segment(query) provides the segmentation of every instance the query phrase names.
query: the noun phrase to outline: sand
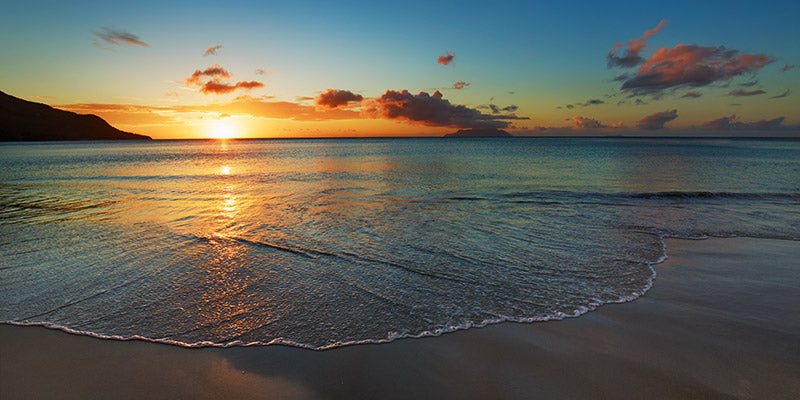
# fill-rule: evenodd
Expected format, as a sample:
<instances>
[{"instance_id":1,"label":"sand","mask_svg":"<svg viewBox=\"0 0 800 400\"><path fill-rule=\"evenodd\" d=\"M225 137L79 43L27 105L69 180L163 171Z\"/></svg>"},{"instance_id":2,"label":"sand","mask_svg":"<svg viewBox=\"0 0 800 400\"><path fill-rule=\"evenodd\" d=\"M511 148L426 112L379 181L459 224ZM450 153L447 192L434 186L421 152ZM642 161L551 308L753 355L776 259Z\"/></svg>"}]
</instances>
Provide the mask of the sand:
<instances>
[{"instance_id":1,"label":"sand","mask_svg":"<svg viewBox=\"0 0 800 400\"><path fill-rule=\"evenodd\" d=\"M139 341L108 341L37 327L0 326L0 397L4 400L23 398L136 398L290 398L494 398L601 399L717 398L800 399L800 243L790 241L735 238L667 241L668 261L655 267L658 273L654 287L643 297L631 303L608 305L581 317L543 323L525 324L507 323L430 338L399 340L389 344L354 346L318 352L281 346L216 349L188 349Z\"/></svg>"}]
</instances>

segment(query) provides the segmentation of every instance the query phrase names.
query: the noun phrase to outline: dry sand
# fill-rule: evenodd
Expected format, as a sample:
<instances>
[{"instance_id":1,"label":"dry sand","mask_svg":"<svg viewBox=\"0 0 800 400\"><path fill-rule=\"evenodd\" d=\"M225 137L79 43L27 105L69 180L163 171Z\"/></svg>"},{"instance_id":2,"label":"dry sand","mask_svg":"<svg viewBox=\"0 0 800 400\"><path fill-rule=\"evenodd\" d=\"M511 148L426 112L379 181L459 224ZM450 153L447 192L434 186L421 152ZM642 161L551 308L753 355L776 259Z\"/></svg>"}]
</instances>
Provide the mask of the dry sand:
<instances>
[{"instance_id":1,"label":"dry sand","mask_svg":"<svg viewBox=\"0 0 800 400\"><path fill-rule=\"evenodd\" d=\"M169 398L543 398L675 399L713 398L800 399L800 243L789 241L736 238L695 241L667 240L668 261L656 267L658 274L653 290L632 303L605 306L582 317L552 322L528 324L507 323L430 338L399 340L390 344L353 346L320 352L279 346L220 349L190 349L138 341L108 341L37 327L0 326L0 399L37 398L109 398L120 399Z\"/></svg>"}]
</instances>

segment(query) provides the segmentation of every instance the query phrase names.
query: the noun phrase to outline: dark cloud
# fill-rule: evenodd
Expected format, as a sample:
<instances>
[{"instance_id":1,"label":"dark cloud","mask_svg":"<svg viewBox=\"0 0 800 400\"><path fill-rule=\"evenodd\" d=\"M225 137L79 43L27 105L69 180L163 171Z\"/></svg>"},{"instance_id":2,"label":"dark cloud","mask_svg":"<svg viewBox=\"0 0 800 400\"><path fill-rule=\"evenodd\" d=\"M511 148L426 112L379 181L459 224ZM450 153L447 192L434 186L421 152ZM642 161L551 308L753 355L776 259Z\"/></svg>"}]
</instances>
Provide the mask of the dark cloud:
<instances>
[{"instance_id":1,"label":"dark cloud","mask_svg":"<svg viewBox=\"0 0 800 400\"><path fill-rule=\"evenodd\" d=\"M230 73L223 68L217 64L213 64L215 65L210 66L204 70L195 70L189 78L185 79L185 83L193 85L200 85L205 76L216 80L223 79L228 79L231 77Z\"/></svg>"},{"instance_id":2,"label":"dark cloud","mask_svg":"<svg viewBox=\"0 0 800 400\"><path fill-rule=\"evenodd\" d=\"M443 126L458 128L507 128L511 124L506 120L524 120L528 117L518 117L514 115L490 115L484 114L477 110L461 105L454 105L442 97L441 92L437 91L430 95L424 91L414 95L406 90L401 91L387 90L381 97L364 101L365 108L363 114L367 116L390 119L398 119L429 126Z\"/></svg>"},{"instance_id":3,"label":"dark cloud","mask_svg":"<svg viewBox=\"0 0 800 400\"><path fill-rule=\"evenodd\" d=\"M665 124L666 123L675 119L678 118L677 109L670 110L656 113L645 117L638 122L637 126L642 129L651 130L656 130L663 129Z\"/></svg>"},{"instance_id":4,"label":"dark cloud","mask_svg":"<svg viewBox=\"0 0 800 400\"><path fill-rule=\"evenodd\" d=\"M756 85L757 83L758 85L758 80L752 80L754 81L745 82L738 84L738 86L743 87L751 87Z\"/></svg>"},{"instance_id":5,"label":"dark cloud","mask_svg":"<svg viewBox=\"0 0 800 400\"><path fill-rule=\"evenodd\" d=\"M103 27L103 32L93 32L93 34L107 43L112 45L119 46L128 45L145 47L149 48L150 46L140 40L138 36L124 31Z\"/></svg>"},{"instance_id":6,"label":"dark cloud","mask_svg":"<svg viewBox=\"0 0 800 400\"><path fill-rule=\"evenodd\" d=\"M779 95L773 96L769 98L774 99L786 97L790 94L790 90L788 88L786 91Z\"/></svg>"},{"instance_id":7,"label":"dark cloud","mask_svg":"<svg viewBox=\"0 0 800 400\"><path fill-rule=\"evenodd\" d=\"M452 55L451 52L447 50L446 55L440 55L438 58L437 62L440 64L444 65L448 65L453 61L455 57L455 53L453 51Z\"/></svg>"},{"instance_id":8,"label":"dark cloud","mask_svg":"<svg viewBox=\"0 0 800 400\"><path fill-rule=\"evenodd\" d=\"M216 51L220 49L223 46L219 45L215 45L217 46L210 47L205 50L203 54L203 56L214 55L216 55Z\"/></svg>"},{"instance_id":9,"label":"dark cloud","mask_svg":"<svg viewBox=\"0 0 800 400\"><path fill-rule=\"evenodd\" d=\"M565 108L568 109L573 109L574 107L574 105L570 104L565 105Z\"/></svg>"},{"instance_id":10,"label":"dark cloud","mask_svg":"<svg viewBox=\"0 0 800 400\"><path fill-rule=\"evenodd\" d=\"M234 84L225 81L232 77L229 72L217 64L215 64L203 70L195 70L190 77L185 79L186 84L200 86L200 92L204 94L224 94L232 92L239 89L243 89L247 90L251 89L265 87L263 83L256 81L241 81ZM202 81L206 78L210 79L205 82Z\"/></svg>"},{"instance_id":11,"label":"dark cloud","mask_svg":"<svg viewBox=\"0 0 800 400\"><path fill-rule=\"evenodd\" d=\"M642 100L637 98L634 103L637 105L647 105L648 103Z\"/></svg>"},{"instance_id":12,"label":"dark cloud","mask_svg":"<svg viewBox=\"0 0 800 400\"><path fill-rule=\"evenodd\" d=\"M637 71L635 75L624 81L621 88L633 96L646 95L657 97L662 96L665 90L688 86L693 87L705 86L715 82L727 81L737 76L758 71L768 64L774 62L772 58L763 54L741 54L736 50L728 50L722 46L701 47L693 45L679 44L671 49L661 48L652 55Z\"/></svg>"},{"instance_id":13,"label":"dark cloud","mask_svg":"<svg viewBox=\"0 0 800 400\"><path fill-rule=\"evenodd\" d=\"M785 72L790 70L796 67L797 67L797 65L785 64L781 71L783 71Z\"/></svg>"},{"instance_id":14,"label":"dark cloud","mask_svg":"<svg viewBox=\"0 0 800 400\"><path fill-rule=\"evenodd\" d=\"M717 130L754 130L758 131L771 130L785 129L789 127L783 126L784 117L780 117L769 120L763 120L751 122L745 122L737 121L736 114L733 115L719 118L715 120L709 121L703 124L702 128Z\"/></svg>"},{"instance_id":15,"label":"dark cloud","mask_svg":"<svg viewBox=\"0 0 800 400\"><path fill-rule=\"evenodd\" d=\"M629 40L626 45L621 55L618 55L622 49L622 44L618 42L615 46L607 55L608 65L610 67L624 67L629 68L640 64L645 60L639 54L644 48L649 37L659 32L662 27L670 21L666 20L662 20L655 28L648 30L639 38Z\"/></svg>"},{"instance_id":16,"label":"dark cloud","mask_svg":"<svg viewBox=\"0 0 800 400\"><path fill-rule=\"evenodd\" d=\"M764 94L767 93L763 90L760 90L746 91L742 89L736 89L728 93L728 95L733 96L751 96Z\"/></svg>"},{"instance_id":17,"label":"dark cloud","mask_svg":"<svg viewBox=\"0 0 800 400\"><path fill-rule=\"evenodd\" d=\"M239 89L245 89L247 90L256 88L260 88L265 86L263 83L255 81L241 81L235 84L229 84L220 82L215 80L212 80L205 83L201 86L200 91L205 94L224 94L232 92Z\"/></svg>"},{"instance_id":18,"label":"dark cloud","mask_svg":"<svg viewBox=\"0 0 800 400\"><path fill-rule=\"evenodd\" d=\"M322 107L333 108L345 107L352 102L359 102L363 100L363 96L351 92L346 90L336 90L329 88L326 91L318 95L315 99L315 104Z\"/></svg>"},{"instance_id":19,"label":"dark cloud","mask_svg":"<svg viewBox=\"0 0 800 400\"><path fill-rule=\"evenodd\" d=\"M571 118L573 122L573 129L581 129L579 130L588 129L599 129L608 127L597 120L580 116L574 116Z\"/></svg>"},{"instance_id":20,"label":"dark cloud","mask_svg":"<svg viewBox=\"0 0 800 400\"><path fill-rule=\"evenodd\" d=\"M517 111L519 107L516 105L508 105L510 106L503 107L502 110L506 112L513 112Z\"/></svg>"},{"instance_id":21,"label":"dark cloud","mask_svg":"<svg viewBox=\"0 0 800 400\"><path fill-rule=\"evenodd\" d=\"M691 91L686 93L680 98L697 98L702 96L702 94L697 92L696 92Z\"/></svg>"},{"instance_id":22,"label":"dark cloud","mask_svg":"<svg viewBox=\"0 0 800 400\"><path fill-rule=\"evenodd\" d=\"M462 81L458 81L453 84L452 89L455 89L460 90L470 86L470 83Z\"/></svg>"}]
</instances>

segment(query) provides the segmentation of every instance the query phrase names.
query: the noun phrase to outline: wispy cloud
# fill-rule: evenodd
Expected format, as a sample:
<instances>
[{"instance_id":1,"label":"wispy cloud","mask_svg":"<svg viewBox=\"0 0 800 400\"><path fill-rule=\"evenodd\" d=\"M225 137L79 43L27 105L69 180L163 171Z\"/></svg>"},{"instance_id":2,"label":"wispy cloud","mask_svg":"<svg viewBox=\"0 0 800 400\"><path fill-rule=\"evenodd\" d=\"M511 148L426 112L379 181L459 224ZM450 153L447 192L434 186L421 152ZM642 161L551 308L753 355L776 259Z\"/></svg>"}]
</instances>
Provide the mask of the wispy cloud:
<instances>
[{"instance_id":1,"label":"wispy cloud","mask_svg":"<svg viewBox=\"0 0 800 400\"><path fill-rule=\"evenodd\" d=\"M215 55L217 54L217 50L221 49L222 46L221 45L217 45L208 48L204 51L203 56Z\"/></svg>"},{"instance_id":2,"label":"wispy cloud","mask_svg":"<svg viewBox=\"0 0 800 400\"><path fill-rule=\"evenodd\" d=\"M763 90L758 90L748 91L741 89L735 89L728 93L728 95L733 96L751 96L764 94L767 93Z\"/></svg>"},{"instance_id":3,"label":"wispy cloud","mask_svg":"<svg viewBox=\"0 0 800 400\"><path fill-rule=\"evenodd\" d=\"M529 118L512 115L489 115L463 105L454 105L444 98L441 92L437 91L432 94L421 92L415 95L405 90L401 91L387 90L383 95L377 98L365 100L363 114L368 117L403 120L427 126L433 126L467 128L506 128L510 126L509 120L524 120Z\"/></svg>"},{"instance_id":4,"label":"wispy cloud","mask_svg":"<svg viewBox=\"0 0 800 400\"><path fill-rule=\"evenodd\" d=\"M629 40L626 45L621 55L619 54L622 49L622 44L618 42L615 46L607 55L607 62L609 67L633 67L642 63L645 59L640 56L640 52L645 48L647 40L649 37L659 32L664 25L670 22L667 20L662 20L655 28L645 31L641 37Z\"/></svg>"},{"instance_id":5,"label":"wispy cloud","mask_svg":"<svg viewBox=\"0 0 800 400\"><path fill-rule=\"evenodd\" d=\"M437 60L438 63L444 65L448 65L454 60L455 56L455 52L451 53L450 51L447 51L445 55L440 55Z\"/></svg>"},{"instance_id":6,"label":"wispy cloud","mask_svg":"<svg viewBox=\"0 0 800 400\"><path fill-rule=\"evenodd\" d=\"M647 116L638 122L637 126L642 129L651 130L656 130L663 129L666 123L675 119L679 116L676 109L655 113Z\"/></svg>"},{"instance_id":7,"label":"wispy cloud","mask_svg":"<svg viewBox=\"0 0 800 400\"><path fill-rule=\"evenodd\" d=\"M101 32L93 32L94 35L105 42L112 45L119 46L129 45L134 46L139 46L149 48L149 45L140 40L138 36L125 31L112 29L113 28L103 27Z\"/></svg>"},{"instance_id":8,"label":"wispy cloud","mask_svg":"<svg viewBox=\"0 0 800 400\"><path fill-rule=\"evenodd\" d=\"M254 72L258 75L272 75L276 73L273 71L267 70L263 68L257 68Z\"/></svg>"},{"instance_id":9,"label":"wispy cloud","mask_svg":"<svg viewBox=\"0 0 800 400\"><path fill-rule=\"evenodd\" d=\"M786 91L778 95L770 97L772 99L776 99L786 97L790 94L790 90L788 89L786 89Z\"/></svg>"},{"instance_id":10,"label":"wispy cloud","mask_svg":"<svg viewBox=\"0 0 800 400\"><path fill-rule=\"evenodd\" d=\"M452 89L460 90L470 86L470 83L462 81L458 81L453 84Z\"/></svg>"},{"instance_id":11,"label":"wispy cloud","mask_svg":"<svg viewBox=\"0 0 800 400\"><path fill-rule=\"evenodd\" d=\"M329 88L324 92L320 93L314 100L316 105L329 108L336 108L345 107L354 102L359 102L363 100L363 96L346 90L337 90Z\"/></svg>"},{"instance_id":12,"label":"wispy cloud","mask_svg":"<svg viewBox=\"0 0 800 400\"><path fill-rule=\"evenodd\" d=\"M696 92L691 91L686 93L680 98L697 98L702 96L702 94L697 92Z\"/></svg>"},{"instance_id":13,"label":"wispy cloud","mask_svg":"<svg viewBox=\"0 0 800 400\"><path fill-rule=\"evenodd\" d=\"M255 81L241 81L234 84L229 84L212 80L205 83L200 87L200 91L205 94L224 94L232 92L238 89L252 89L266 87L263 83Z\"/></svg>"},{"instance_id":14,"label":"wispy cloud","mask_svg":"<svg viewBox=\"0 0 800 400\"><path fill-rule=\"evenodd\" d=\"M736 115L722 117L702 124L702 128L714 130L745 130L760 131L786 129L790 127L783 125L784 117L780 117L768 120L764 120L749 122L738 121Z\"/></svg>"}]
</instances>

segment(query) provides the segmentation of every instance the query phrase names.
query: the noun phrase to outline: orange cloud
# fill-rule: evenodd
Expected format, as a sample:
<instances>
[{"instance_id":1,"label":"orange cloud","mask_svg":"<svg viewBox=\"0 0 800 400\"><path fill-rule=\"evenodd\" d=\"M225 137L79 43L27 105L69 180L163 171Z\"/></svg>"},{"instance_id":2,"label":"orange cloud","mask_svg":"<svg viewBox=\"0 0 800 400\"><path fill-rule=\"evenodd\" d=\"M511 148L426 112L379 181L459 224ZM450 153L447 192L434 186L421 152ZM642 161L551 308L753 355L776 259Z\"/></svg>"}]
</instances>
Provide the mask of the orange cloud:
<instances>
[{"instance_id":1,"label":"orange cloud","mask_svg":"<svg viewBox=\"0 0 800 400\"><path fill-rule=\"evenodd\" d=\"M448 65L453 61L455 57L454 51L451 55L451 51L447 51L445 55L440 55L437 60L438 63L444 65Z\"/></svg>"},{"instance_id":2,"label":"orange cloud","mask_svg":"<svg viewBox=\"0 0 800 400\"><path fill-rule=\"evenodd\" d=\"M352 102L359 102L363 100L363 96L346 90L336 90L329 88L326 91L318 95L315 99L315 104L322 107L333 108L345 107Z\"/></svg>"},{"instance_id":3,"label":"orange cloud","mask_svg":"<svg viewBox=\"0 0 800 400\"><path fill-rule=\"evenodd\" d=\"M639 38L629 40L625 48L624 52L621 56L617 55L622 48L622 43L617 43L614 48L607 54L608 64L609 67L613 67L617 66L622 67L633 67L643 62L644 60L639 54L644 48L649 37L659 32L664 25L670 22L667 20L662 20L654 29L648 30Z\"/></svg>"},{"instance_id":4,"label":"orange cloud","mask_svg":"<svg viewBox=\"0 0 800 400\"><path fill-rule=\"evenodd\" d=\"M675 119L678 117L677 110L673 109L667 111L655 113L647 116L638 122L637 126L642 129L651 130L656 130L663 129L665 124L666 123Z\"/></svg>"},{"instance_id":5,"label":"orange cloud","mask_svg":"<svg viewBox=\"0 0 800 400\"><path fill-rule=\"evenodd\" d=\"M216 63L202 71L200 70L195 70L190 77L185 80L186 84L200 85L202 81L203 77L210 77L213 79L228 79L231 77L230 73Z\"/></svg>"},{"instance_id":6,"label":"orange cloud","mask_svg":"<svg viewBox=\"0 0 800 400\"><path fill-rule=\"evenodd\" d=\"M205 50L203 54L203 56L214 55L216 55L216 51L220 49L223 46L219 45L215 45L217 46L210 47Z\"/></svg>"},{"instance_id":7,"label":"orange cloud","mask_svg":"<svg viewBox=\"0 0 800 400\"><path fill-rule=\"evenodd\" d=\"M205 94L224 94L232 92L238 89L249 89L265 87L263 83L255 81L241 81L233 85L219 82L215 80L212 80L205 83L201 86L200 91Z\"/></svg>"},{"instance_id":8,"label":"orange cloud","mask_svg":"<svg viewBox=\"0 0 800 400\"><path fill-rule=\"evenodd\" d=\"M452 88L458 90L460 90L470 86L470 83L462 81L458 81L454 83Z\"/></svg>"}]
</instances>

